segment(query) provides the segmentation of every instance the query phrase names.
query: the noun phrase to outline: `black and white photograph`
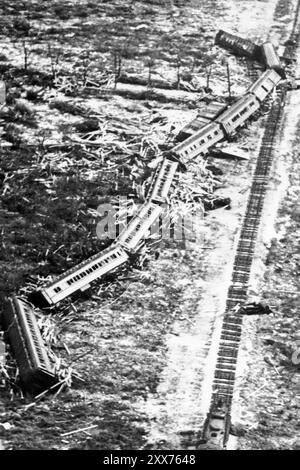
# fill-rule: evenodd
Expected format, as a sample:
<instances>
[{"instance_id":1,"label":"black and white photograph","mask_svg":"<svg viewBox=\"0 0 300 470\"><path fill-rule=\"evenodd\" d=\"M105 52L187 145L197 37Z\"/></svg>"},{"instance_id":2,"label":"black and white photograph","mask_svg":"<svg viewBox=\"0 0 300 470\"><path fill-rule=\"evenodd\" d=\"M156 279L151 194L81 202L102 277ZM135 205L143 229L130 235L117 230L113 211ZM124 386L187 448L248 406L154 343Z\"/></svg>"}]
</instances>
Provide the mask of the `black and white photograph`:
<instances>
[{"instance_id":1,"label":"black and white photograph","mask_svg":"<svg viewBox=\"0 0 300 470\"><path fill-rule=\"evenodd\" d=\"M0 451L96 451L99 466L116 465L133 468L143 464L199 466L201 451L273 451L300 450L300 280L300 0L0 0Z\"/></svg>"}]
</instances>

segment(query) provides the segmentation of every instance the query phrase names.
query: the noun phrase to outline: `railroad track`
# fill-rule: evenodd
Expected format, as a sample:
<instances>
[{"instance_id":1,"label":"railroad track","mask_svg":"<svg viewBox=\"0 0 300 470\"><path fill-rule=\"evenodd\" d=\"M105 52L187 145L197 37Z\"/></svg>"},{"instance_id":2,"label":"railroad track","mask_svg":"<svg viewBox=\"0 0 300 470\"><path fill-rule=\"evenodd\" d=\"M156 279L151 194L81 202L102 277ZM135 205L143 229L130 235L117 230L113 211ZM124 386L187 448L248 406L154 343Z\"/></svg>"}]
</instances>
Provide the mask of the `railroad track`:
<instances>
[{"instance_id":1,"label":"railroad track","mask_svg":"<svg viewBox=\"0 0 300 470\"><path fill-rule=\"evenodd\" d=\"M203 429L203 439L207 444L221 448L226 447L230 426L230 414L232 402L239 345L241 338L243 317L238 312L239 307L246 302L247 298L250 275L256 241L265 199L273 157L273 151L277 130L280 123L280 118L284 103L287 88L281 87L276 94L276 98L272 106L267 120L266 127L254 173L248 201L237 246L230 286L227 293L226 307L221 328L221 334L214 375L210 409Z\"/></svg>"},{"instance_id":2,"label":"railroad track","mask_svg":"<svg viewBox=\"0 0 300 470\"><path fill-rule=\"evenodd\" d=\"M274 147L277 131L279 127L283 108L285 103L287 88L283 85L278 88L267 119L265 130L258 156L246 209L237 246L230 285L227 294L226 306L221 327L221 332L214 374L209 412L204 423L199 448L226 449L230 430L231 411L239 346L241 340L243 316L239 312L239 308L247 299L250 276L256 242L271 170L274 154ZM297 31L300 20L300 0L297 5L293 27L285 52L293 57L300 41L300 35ZM246 61L251 78L256 79L257 70Z\"/></svg>"}]
</instances>

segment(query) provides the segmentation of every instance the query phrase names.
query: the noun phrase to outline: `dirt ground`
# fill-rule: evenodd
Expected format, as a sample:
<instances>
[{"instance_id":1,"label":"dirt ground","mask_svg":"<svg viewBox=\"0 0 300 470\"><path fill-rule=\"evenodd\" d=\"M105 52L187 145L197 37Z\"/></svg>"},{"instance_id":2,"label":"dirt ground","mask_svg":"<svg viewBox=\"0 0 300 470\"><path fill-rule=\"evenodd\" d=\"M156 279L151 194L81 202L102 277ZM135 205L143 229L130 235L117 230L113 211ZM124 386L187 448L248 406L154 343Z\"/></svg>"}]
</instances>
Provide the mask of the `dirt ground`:
<instances>
[{"instance_id":1,"label":"dirt ground","mask_svg":"<svg viewBox=\"0 0 300 470\"><path fill-rule=\"evenodd\" d=\"M242 95L251 82L244 60L235 58L212 44L219 27L261 43L269 37L279 46L289 37L296 1L212 0L129 2L125 5L119 1L49 1L41 3L31 0L10 2L3 0L0 7L2 27L0 65L1 73L8 86L7 108L1 111L0 181L1 263L0 284L1 296L16 292L23 295L108 245L112 241L96 237L99 204L113 202L119 194L140 204L151 173L151 164L166 142L171 142L177 130L195 116L196 110L207 98L228 102L228 84L225 79L226 59L230 60L232 98ZM9 353L7 360L9 378L3 374L0 391L0 423L9 423L10 427L0 426L0 438L6 449L180 449L182 432L200 430L209 404L210 356L214 347L212 339L224 309L235 245L251 182L249 176L254 166L268 104L241 130L232 142L247 151L250 158L245 161L208 158L202 167L191 167L180 183L183 195L200 192L203 199L218 195L232 198L231 208L220 208L196 219L194 239L183 242L152 239L140 259L85 293L62 303L49 314L37 311L47 344L64 367L72 368L75 374L71 388L36 402L23 397L15 381L15 364ZM299 368L291 359L299 335L297 277L299 258L296 232L299 228L297 138L299 119L295 111L299 99L296 91L290 94L278 163L273 170L267 227L263 225L257 257L266 259L266 264L255 264L251 294L270 300L275 313L266 319L246 321L234 418L237 439L232 446L244 449L299 448L297 413L299 409ZM65 435L70 432L94 425L89 431ZM183 201L180 210L188 211L191 205ZM113 85L118 65L120 69L117 86ZM207 73L211 66L211 76L207 89Z\"/></svg>"}]
</instances>

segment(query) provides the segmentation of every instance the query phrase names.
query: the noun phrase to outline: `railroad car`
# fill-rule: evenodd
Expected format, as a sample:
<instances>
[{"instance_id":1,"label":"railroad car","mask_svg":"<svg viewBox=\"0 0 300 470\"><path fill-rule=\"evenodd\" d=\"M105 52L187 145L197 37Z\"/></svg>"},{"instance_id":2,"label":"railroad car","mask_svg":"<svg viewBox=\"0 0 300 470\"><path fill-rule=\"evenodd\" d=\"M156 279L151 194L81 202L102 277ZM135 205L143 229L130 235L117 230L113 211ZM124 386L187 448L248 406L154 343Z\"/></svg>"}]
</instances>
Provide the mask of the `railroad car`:
<instances>
[{"instance_id":1,"label":"railroad car","mask_svg":"<svg viewBox=\"0 0 300 470\"><path fill-rule=\"evenodd\" d=\"M211 101L203 107L201 107L198 111L198 118L207 119L211 121L212 121L225 110L228 106L227 104L222 103L215 101Z\"/></svg>"},{"instance_id":2,"label":"railroad car","mask_svg":"<svg viewBox=\"0 0 300 470\"><path fill-rule=\"evenodd\" d=\"M204 442L209 445L218 449L223 449L227 442L230 430L231 421L230 416L230 403L227 402L226 396L220 395L220 398L216 392L215 395L214 402L207 416L203 427L203 431L202 438Z\"/></svg>"},{"instance_id":3,"label":"railroad car","mask_svg":"<svg viewBox=\"0 0 300 470\"><path fill-rule=\"evenodd\" d=\"M100 278L126 262L128 260L128 256L122 247L114 244L110 247L95 255L64 273L44 288L40 289L30 296L30 300L36 305L43 307L50 306L69 296L73 293L79 290L83 291L89 287L91 282Z\"/></svg>"},{"instance_id":4,"label":"railroad car","mask_svg":"<svg viewBox=\"0 0 300 470\"><path fill-rule=\"evenodd\" d=\"M252 59L259 59L259 47L251 41L241 38L240 37L226 32L222 30L219 30L216 36L215 40L215 44L225 48L231 50L237 54L248 57Z\"/></svg>"},{"instance_id":5,"label":"railroad car","mask_svg":"<svg viewBox=\"0 0 300 470\"><path fill-rule=\"evenodd\" d=\"M54 372L54 368L49 359L37 322L33 308L29 305L15 296L5 300L2 317L2 321L6 336L8 339L19 369L22 388L31 394L36 394L53 386L58 382L58 378Z\"/></svg>"},{"instance_id":6,"label":"railroad car","mask_svg":"<svg viewBox=\"0 0 300 470\"><path fill-rule=\"evenodd\" d=\"M176 172L179 164L175 161L173 161L165 157L163 161L154 174L147 196L147 200L156 203L165 203L167 200L168 194Z\"/></svg>"},{"instance_id":7,"label":"railroad car","mask_svg":"<svg viewBox=\"0 0 300 470\"><path fill-rule=\"evenodd\" d=\"M209 148L219 141L225 138L223 129L218 123L212 123L205 126L197 132L181 143L177 144L172 150L174 152L178 155L181 160L185 163L197 157L197 156L205 154Z\"/></svg>"},{"instance_id":8,"label":"railroad car","mask_svg":"<svg viewBox=\"0 0 300 470\"><path fill-rule=\"evenodd\" d=\"M286 78L286 75L276 51L273 44L269 42L263 43L260 48L261 58L262 63L267 67L267 68L275 70L281 77L282 78Z\"/></svg>"},{"instance_id":9,"label":"railroad car","mask_svg":"<svg viewBox=\"0 0 300 470\"><path fill-rule=\"evenodd\" d=\"M227 108L226 104L213 101L199 109L197 117L189 123L182 128L176 137L176 142L181 142L183 141L202 128L209 124Z\"/></svg>"},{"instance_id":10,"label":"railroad car","mask_svg":"<svg viewBox=\"0 0 300 470\"><path fill-rule=\"evenodd\" d=\"M137 251L143 238L146 236L151 226L159 217L162 212L162 207L158 205L151 202L146 202L142 207L140 211L133 218L125 229L121 233L117 238L114 243L118 246L120 245L121 247L130 252L134 252Z\"/></svg>"},{"instance_id":11,"label":"railroad car","mask_svg":"<svg viewBox=\"0 0 300 470\"><path fill-rule=\"evenodd\" d=\"M277 85L281 79L280 75L276 71L272 69L270 70L266 70L251 87L247 90L247 94L251 93L251 94L255 95L260 102L264 101L266 97L273 89Z\"/></svg>"},{"instance_id":12,"label":"railroad car","mask_svg":"<svg viewBox=\"0 0 300 470\"><path fill-rule=\"evenodd\" d=\"M248 94L240 99L236 102L227 110L219 116L216 120L224 129L226 135L230 135L240 126L253 114L259 109L260 105L259 101L254 95Z\"/></svg>"},{"instance_id":13,"label":"railroad car","mask_svg":"<svg viewBox=\"0 0 300 470\"><path fill-rule=\"evenodd\" d=\"M206 126L206 125L211 123L211 120L206 118L201 117L197 117L183 127L180 131L176 136L176 142L182 142L201 129Z\"/></svg>"}]
</instances>

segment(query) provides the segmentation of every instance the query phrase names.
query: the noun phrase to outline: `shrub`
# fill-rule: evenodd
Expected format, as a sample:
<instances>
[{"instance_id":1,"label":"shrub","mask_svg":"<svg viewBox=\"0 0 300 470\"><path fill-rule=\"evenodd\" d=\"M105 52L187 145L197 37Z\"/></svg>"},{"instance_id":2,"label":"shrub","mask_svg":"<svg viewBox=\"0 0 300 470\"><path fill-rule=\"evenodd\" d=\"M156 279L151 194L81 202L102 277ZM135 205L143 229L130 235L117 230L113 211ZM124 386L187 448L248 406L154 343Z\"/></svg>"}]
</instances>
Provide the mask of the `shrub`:
<instances>
[{"instance_id":1,"label":"shrub","mask_svg":"<svg viewBox=\"0 0 300 470\"><path fill-rule=\"evenodd\" d=\"M38 100L39 96L38 97L38 93L37 91L33 89L29 89L28 91L27 89L26 95L26 99L30 101L34 101Z\"/></svg>"},{"instance_id":2,"label":"shrub","mask_svg":"<svg viewBox=\"0 0 300 470\"><path fill-rule=\"evenodd\" d=\"M13 123L10 123L5 126L5 131L3 135L2 134L2 138L4 137L6 140L12 143L16 146L19 146L21 142L21 132L18 126Z\"/></svg>"},{"instance_id":3,"label":"shrub","mask_svg":"<svg viewBox=\"0 0 300 470\"><path fill-rule=\"evenodd\" d=\"M54 8L54 12L58 18L62 20L66 20L70 19L70 13L68 9L68 7L61 5L55 5Z\"/></svg>"},{"instance_id":4,"label":"shrub","mask_svg":"<svg viewBox=\"0 0 300 470\"><path fill-rule=\"evenodd\" d=\"M59 100L54 100L49 104L50 108L55 108L59 110L59 111L63 113L67 113L75 115L81 115L85 114L85 112L83 108L69 101Z\"/></svg>"},{"instance_id":5,"label":"shrub","mask_svg":"<svg viewBox=\"0 0 300 470\"><path fill-rule=\"evenodd\" d=\"M16 104L15 105L15 111L17 111L22 115L32 115L34 111L33 110L30 105L23 100L17 100Z\"/></svg>"}]
</instances>

